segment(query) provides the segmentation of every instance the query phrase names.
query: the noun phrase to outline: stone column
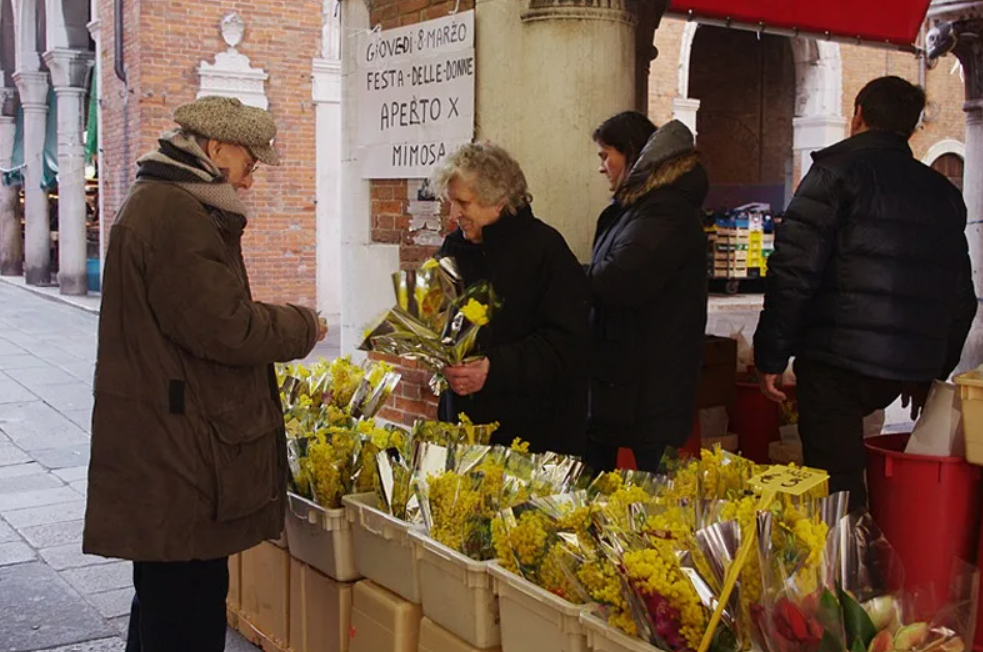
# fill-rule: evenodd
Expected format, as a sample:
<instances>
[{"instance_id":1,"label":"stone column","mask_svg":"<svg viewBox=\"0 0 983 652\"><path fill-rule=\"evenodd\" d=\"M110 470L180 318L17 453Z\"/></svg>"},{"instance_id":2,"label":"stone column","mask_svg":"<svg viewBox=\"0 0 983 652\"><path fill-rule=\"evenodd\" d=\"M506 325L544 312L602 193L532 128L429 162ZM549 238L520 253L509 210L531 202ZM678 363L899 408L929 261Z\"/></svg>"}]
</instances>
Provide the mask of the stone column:
<instances>
[{"instance_id":1,"label":"stone column","mask_svg":"<svg viewBox=\"0 0 983 652\"><path fill-rule=\"evenodd\" d=\"M964 70L966 99L963 107L966 114L966 143L963 192L968 214L967 227L967 238L973 265L973 274L977 297L983 297L983 18L957 22L957 31L960 35L953 51L962 64ZM983 363L983 306L981 306L963 352L961 368L973 368ZM977 7L977 13L983 13L983 9Z\"/></svg>"},{"instance_id":2,"label":"stone column","mask_svg":"<svg viewBox=\"0 0 983 652\"><path fill-rule=\"evenodd\" d=\"M695 137L698 133L697 128L697 118L699 109L701 103L699 99L677 97L672 100L673 118L678 120L684 124L691 130Z\"/></svg>"},{"instance_id":3,"label":"stone column","mask_svg":"<svg viewBox=\"0 0 983 652\"><path fill-rule=\"evenodd\" d=\"M23 274L23 255L21 217L19 202L19 186L0 186L0 275L9 276L19 276ZM0 168L7 169L12 168L12 158L16 128L15 108L16 100L16 88L0 88L0 106L3 110L0 116Z\"/></svg>"},{"instance_id":4,"label":"stone column","mask_svg":"<svg viewBox=\"0 0 983 652\"><path fill-rule=\"evenodd\" d=\"M477 0L476 5L476 137L497 142L509 149L522 164L535 198L534 212L563 233L574 252L583 260L588 258L597 216L609 199L607 184L596 171L596 150L589 136L605 118L636 107L636 73L652 57L652 47L639 49L636 39L639 20L634 3L624 0L528 0ZM654 28L655 16L646 16L646 23Z\"/></svg>"},{"instance_id":5,"label":"stone column","mask_svg":"<svg viewBox=\"0 0 983 652\"><path fill-rule=\"evenodd\" d=\"M48 73L30 71L15 72L13 77L18 89L24 117L23 133L24 139L25 245L25 272L26 282L31 285L49 285L51 281L50 254L51 244L48 201L46 193L41 187L43 171L43 152L46 129L48 82Z\"/></svg>"},{"instance_id":6,"label":"stone column","mask_svg":"<svg viewBox=\"0 0 983 652\"><path fill-rule=\"evenodd\" d=\"M94 61L93 53L67 49L54 49L44 54L56 95L58 111L58 170L59 267L58 280L60 293L68 295L85 295L87 291L87 249L85 179L85 148L83 139L85 82L87 71Z\"/></svg>"}]
</instances>

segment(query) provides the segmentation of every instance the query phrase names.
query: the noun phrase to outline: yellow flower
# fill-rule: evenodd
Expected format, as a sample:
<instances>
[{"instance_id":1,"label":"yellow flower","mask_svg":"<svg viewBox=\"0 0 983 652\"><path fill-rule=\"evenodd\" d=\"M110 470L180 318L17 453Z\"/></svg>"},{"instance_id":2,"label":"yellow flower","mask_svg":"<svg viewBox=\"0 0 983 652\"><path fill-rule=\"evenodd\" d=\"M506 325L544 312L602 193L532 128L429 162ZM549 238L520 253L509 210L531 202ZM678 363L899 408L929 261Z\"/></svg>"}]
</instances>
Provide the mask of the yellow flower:
<instances>
[{"instance_id":1,"label":"yellow flower","mask_svg":"<svg viewBox=\"0 0 983 652\"><path fill-rule=\"evenodd\" d=\"M488 306L479 302L472 297L460 310L467 320L477 326L484 326L489 323Z\"/></svg>"},{"instance_id":2,"label":"yellow flower","mask_svg":"<svg viewBox=\"0 0 983 652\"><path fill-rule=\"evenodd\" d=\"M512 451L523 453L529 453L530 442L524 441L520 438L516 436L512 442L510 447Z\"/></svg>"}]
</instances>

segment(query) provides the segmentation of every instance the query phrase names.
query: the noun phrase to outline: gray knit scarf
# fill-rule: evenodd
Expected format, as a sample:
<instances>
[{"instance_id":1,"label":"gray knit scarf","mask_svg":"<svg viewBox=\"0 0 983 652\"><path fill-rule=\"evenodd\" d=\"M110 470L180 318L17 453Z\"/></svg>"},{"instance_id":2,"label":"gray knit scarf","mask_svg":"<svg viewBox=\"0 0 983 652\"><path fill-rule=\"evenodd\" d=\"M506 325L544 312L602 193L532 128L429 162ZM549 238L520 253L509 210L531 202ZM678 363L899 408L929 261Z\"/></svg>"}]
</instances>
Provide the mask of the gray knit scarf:
<instances>
[{"instance_id":1,"label":"gray knit scarf","mask_svg":"<svg viewBox=\"0 0 983 652\"><path fill-rule=\"evenodd\" d=\"M235 189L227 180L219 169L208 157L193 137L180 130L174 130L162 134L159 142L168 144L191 158L194 164L178 160L159 150L147 154L138 160L138 166L159 171L170 169L168 175L171 181L191 194L203 204L246 217L247 209ZM158 173L153 176L163 176Z\"/></svg>"}]
</instances>

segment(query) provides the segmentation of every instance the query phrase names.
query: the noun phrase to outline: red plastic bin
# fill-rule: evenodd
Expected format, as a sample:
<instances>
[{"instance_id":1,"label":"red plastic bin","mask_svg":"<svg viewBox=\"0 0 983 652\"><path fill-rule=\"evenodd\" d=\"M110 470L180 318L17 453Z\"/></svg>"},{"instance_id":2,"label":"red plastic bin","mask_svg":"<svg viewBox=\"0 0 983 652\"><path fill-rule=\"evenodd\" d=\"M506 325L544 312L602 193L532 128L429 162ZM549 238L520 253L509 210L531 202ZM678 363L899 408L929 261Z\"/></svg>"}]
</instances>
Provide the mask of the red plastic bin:
<instances>
[{"instance_id":1,"label":"red plastic bin","mask_svg":"<svg viewBox=\"0 0 983 652\"><path fill-rule=\"evenodd\" d=\"M959 457L938 457L907 454L903 452L910 434L891 434L867 439L867 478L870 512L903 562L905 584L908 588L933 586L935 595L944 600L950 586L954 560L960 559L972 565L976 560L983 484L980 469Z\"/></svg>"},{"instance_id":2,"label":"red plastic bin","mask_svg":"<svg viewBox=\"0 0 983 652\"><path fill-rule=\"evenodd\" d=\"M769 447L770 443L780 440L781 408L779 404L772 401L763 395L758 382L737 382L737 397L733 404L728 407L729 429L739 436L739 448L742 456L760 464L770 464ZM791 402L795 400L795 385L790 385L782 388Z\"/></svg>"}]
</instances>

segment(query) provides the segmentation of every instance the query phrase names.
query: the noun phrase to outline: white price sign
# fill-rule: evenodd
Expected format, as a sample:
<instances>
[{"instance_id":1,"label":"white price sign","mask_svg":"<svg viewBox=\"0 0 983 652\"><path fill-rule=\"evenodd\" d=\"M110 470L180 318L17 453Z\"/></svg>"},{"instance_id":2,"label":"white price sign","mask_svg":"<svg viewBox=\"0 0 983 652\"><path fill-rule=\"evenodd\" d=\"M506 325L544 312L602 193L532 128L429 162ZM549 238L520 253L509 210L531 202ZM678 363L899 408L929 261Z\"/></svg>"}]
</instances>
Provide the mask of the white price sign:
<instances>
[{"instance_id":1,"label":"white price sign","mask_svg":"<svg viewBox=\"0 0 983 652\"><path fill-rule=\"evenodd\" d=\"M475 61L474 42L474 11L468 11L411 26L361 35L358 40L357 78L358 144L363 178L419 178L429 176L436 164L448 153L473 138Z\"/></svg>"}]
</instances>

